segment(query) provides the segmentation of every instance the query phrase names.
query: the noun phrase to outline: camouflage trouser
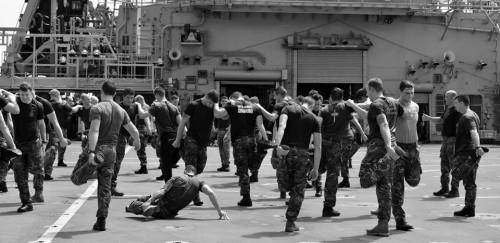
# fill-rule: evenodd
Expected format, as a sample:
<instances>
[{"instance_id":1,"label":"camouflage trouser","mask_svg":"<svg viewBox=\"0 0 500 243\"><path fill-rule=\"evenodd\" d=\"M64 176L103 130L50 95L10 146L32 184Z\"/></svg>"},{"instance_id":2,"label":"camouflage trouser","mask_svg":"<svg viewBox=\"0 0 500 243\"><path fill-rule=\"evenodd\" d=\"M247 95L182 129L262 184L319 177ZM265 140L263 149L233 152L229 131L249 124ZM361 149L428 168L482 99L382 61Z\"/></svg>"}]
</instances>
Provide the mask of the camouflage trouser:
<instances>
[{"instance_id":1,"label":"camouflage trouser","mask_svg":"<svg viewBox=\"0 0 500 243\"><path fill-rule=\"evenodd\" d=\"M88 162L89 151L86 149L81 153L72 173L71 180L75 185L80 185L85 184L94 172L97 171L98 187L97 198L98 196L98 209L95 217L108 217L108 210L111 198L111 180L114 174L114 166L116 159L116 153L115 146L111 145L98 145L95 149L95 157L102 161L99 165L95 166L89 163Z\"/></svg>"},{"instance_id":2,"label":"camouflage trouser","mask_svg":"<svg viewBox=\"0 0 500 243\"><path fill-rule=\"evenodd\" d=\"M273 149L272 152L271 158L270 163L271 161L272 168L276 170L276 176L278 184L278 190L283 193L287 192L286 191L286 189L281 187L280 182L279 184L278 171L278 166L280 162L283 158L280 158L277 154L276 149Z\"/></svg>"},{"instance_id":3,"label":"camouflage trouser","mask_svg":"<svg viewBox=\"0 0 500 243\"><path fill-rule=\"evenodd\" d=\"M146 149L148 142L148 136L146 130L142 129L139 130L141 147L137 152L137 156L140 162L141 167L142 166L146 166L147 164L147 160Z\"/></svg>"},{"instance_id":4,"label":"camouflage trouser","mask_svg":"<svg viewBox=\"0 0 500 243\"><path fill-rule=\"evenodd\" d=\"M452 188L458 188L460 180L463 180L464 187L466 192L465 199L465 206L475 208L476 193L477 195L476 177L477 171L480 160L480 158L475 158L471 156L457 155L454 159L454 165L457 165L452 172L452 183L451 181Z\"/></svg>"},{"instance_id":5,"label":"camouflage trouser","mask_svg":"<svg viewBox=\"0 0 500 243\"><path fill-rule=\"evenodd\" d=\"M172 169L175 164L179 161L180 157L179 149L173 147L172 144L175 139L175 135L173 134L163 133L157 136L161 139L159 145L161 146L157 148L157 151L160 151L160 167L164 181L167 182L172 176Z\"/></svg>"},{"instance_id":6,"label":"camouflage trouser","mask_svg":"<svg viewBox=\"0 0 500 243\"><path fill-rule=\"evenodd\" d=\"M340 167L341 175L344 179L349 177L349 161L359 148L359 145L353 140L355 139L342 138L338 146L340 146L340 150L338 151L340 154Z\"/></svg>"},{"instance_id":7,"label":"camouflage trouser","mask_svg":"<svg viewBox=\"0 0 500 243\"><path fill-rule=\"evenodd\" d=\"M267 150L269 147L267 144L259 142L256 142L255 151L252 158L253 162L254 163L251 163L250 171L254 174L258 172L266 155L267 155Z\"/></svg>"},{"instance_id":8,"label":"camouflage trouser","mask_svg":"<svg viewBox=\"0 0 500 243\"><path fill-rule=\"evenodd\" d=\"M418 148L416 143L414 144L409 144L400 143L396 144L406 153L406 156L401 155L400 159L397 160L394 165L393 175L392 196L392 206L393 214L396 220L405 220L405 213L402 207L404 202L404 193L405 189L404 186L405 179L412 186L417 186L420 180L421 168Z\"/></svg>"},{"instance_id":9,"label":"camouflage trouser","mask_svg":"<svg viewBox=\"0 0 500 243\"><path fill-rule=\"evenodd\" d=\"M324 193L324 207L335 207L336 203L336 195L338 187L338 182L339 170L341 166L342 154L342 150L343 150L341 141L335 141L324 139L322 142L322 157L325 156L321 161L325 164L321 164L320 167L322 172L326 171L326 177Z\"/></svg>"},{"instance_id":10,"label":"camouflage trouser","mask_svg":"<svg viewBox=\"0 0 500 243\"><path fill-rule=\"evenodd\" d=\"M288 153L284 158L280 160L277 170L278 178L278 183L282 189L290 192L290 198L286 215L287 220L292 221L296 221L304 198L305 189L307 181L307 175L311 167L311 163L308 152L306 149L291 147Z\"/></svg>"},{"instance_id":11,"label":"camouflage trouser","mask_svg":"<svg viewBox=\"0 0 500 243\"><path fill-rule=\"evenodd\" d=\"M23 204L27 203L31 203L29 187L28 182L28 171L34 175L33 182L35 191L43 191L43 179L44 175L43 168L42 153L41 149L42 145L39 140L35 141L17 145L18 149L22 150L22 156L18 157L13 160L13 167L15 180L19 191L21 201Z\"/></svg>"},{"instance_id":12,"label":"camouflage trouser","mask_svg":"<svg viewBox=\"0 0 500 243\"><path fill-rule=\"evenodd\" d=\"M226 128L226 130L222 129L218 129L217 132L217 143L220 155L222 166L229 166L230 162L229 160L230 156L230 139L224 139L224 138L228 131Z\"/></svg>"},{"instance_id":13,"label":"camouflage trouser","mask_svg":"<svg viewBox=\"0 0 500 243\"><path fill-rule=\"evenodd\" d=\"M380 211L378 215L379 221L388 222L391 214L391 189L393 172L394 162L386 156L386 151L384 141L381 139L373 139L368 142L367 152L361 163L359 174L361 187L366 188L376 185L376 193Z\"/></svg>"},{"instance_id":14,"label":"camouflage trouser","mask_svg":"<svg viewBox=\"0 0 500 243\"><path fill-rule=\"evenodd\" d=\"M184 146L182 154L186 166L191 165L195 167L197 171L197 174L201 174L203 171L205 167L207 159L207 150L206 146L200 146L197 141L193 138L189 137L186 137L184 141Z\"/></svg>"},{"instance_id":15,"label":"camouflage trouser","mask_svg":"<svg viewBox=\"0 0 500 243\"><path fill-rule=\"evenodd\" d=\"M119 173L121 166L121 164L125 156L125 152L128 141L127 137L120 134L118 137L118 139L116 147L116 157L114 165L114 171L111 182L111 188L116 188L117 186L117 177Z\"/></svg>"},{"instance_id":16,"label":"camouflage trouser","mask_svg":"<svg viewBox=\"0 0 500 243\"><path fill-rule=\"evenodd\" d=\"M442 145L441 148L440 152L441 164L441 180L440 178L442 188L448 188L448 186L450 182L450 174L455 167L453 158L454 160L455 144L455 137L443 137Z\"/></svg>"},{"instance_id":17,"label":"camouflage trouser","mask_svg":"<svg viewBox=\"0 0 500 243\"><path fill-rule=\"evenodd\" d=\"M240 191L240 195L248 195L250 194L249 169L255 161L252 158L255 151L255 141L254 137L242 136L244 137L239 137L232 141L233 147L233 152L234 162L237 168L237 173L239 177Z\"/></svg>"},{"instance_id":18,"label":"camouflage trouser","mask_svg":"<svg viewBox=\"0 0 500 243\"><path fill-rule=\"evenodd\" d=\"M11 158L8 158L6 154L3 153L4 149L1 149L7 147L6 144L2 143L0 143L0 147L3 147L1 148L0 149L0 182L5 182L8 171L8 167L10 159Z\"/></svg>"},{"instance_id":19,"label":"camouflage trouser","mask_svg":"<svg viewBox=\"0 0 500 243\"><path fill-rule=\"evenodd\" d=\"M59 144L59 139L56 132L55 131L51 131L48 135L48 142L45 148L44 163L44 169L45 175L47 175L51 176L52 174L53 168L53 164L55 160L57 153L58 155L58 163L62 163L64 158L64 154L66 149L65 147L60 147ZM63 134L66 138L65 131L67 130L63 129Z\"/></svg>"}]
</instances>

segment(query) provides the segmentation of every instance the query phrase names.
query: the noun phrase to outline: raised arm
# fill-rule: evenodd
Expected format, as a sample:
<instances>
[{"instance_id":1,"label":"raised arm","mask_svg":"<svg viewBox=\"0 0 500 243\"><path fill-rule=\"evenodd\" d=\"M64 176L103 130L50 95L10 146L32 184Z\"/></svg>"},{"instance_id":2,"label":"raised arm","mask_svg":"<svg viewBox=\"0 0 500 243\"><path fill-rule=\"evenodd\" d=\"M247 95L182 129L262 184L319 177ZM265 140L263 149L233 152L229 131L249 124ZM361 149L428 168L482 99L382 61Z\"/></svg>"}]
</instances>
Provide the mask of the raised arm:
<instances>
[{"instance_id":1,"label":"raised arm","mask_svg":"<svg viewBox=\"0 0 500 243\"><path fill-rule=\"evenodd\" d=\"M346 101L346 105L352 108L362 119L366 119L368 112L366 109L364 109L357 104L352 101L354 100L350 100L350 99Z\"/></svg>"},{"instance_id":2,"label":"raised arm","mask_svg":"<svg viewBox=\"0 0 500 243\"><path fill-rule=\"evenodd\" d=\"M223 119L227 119L229 115L228 114L226 110L227 109L221 108L220 108L218 103L217 103L215 104L214 105L214 117L216 118Z\"/></svg>"},{"instance_id":3,"label":"raised arm","mask_svg":"<svg viewBox=\"0 0 500 243\"><path fill-rule=\"evenodd\" d=\"M5 90L1 89L0 90L0 94L4 96L7 99L8 103L3 109L8 112L17 115L15 114L19 114L20 110L18 105L16 101L16 96L13 94Z\"/></svg>"},{"instance_id":4,"label":"raised arm","mask_svg":"<svg viewBox=\"0 0 500 243\"><path fill-rule=\"evenodd\" d=\"M270 113L264 108L259 104L256 104L259 108L261 110L263 117L272 122L276 120L278 117L278 115L274 113Z\"/></svg>"}]
</instances>

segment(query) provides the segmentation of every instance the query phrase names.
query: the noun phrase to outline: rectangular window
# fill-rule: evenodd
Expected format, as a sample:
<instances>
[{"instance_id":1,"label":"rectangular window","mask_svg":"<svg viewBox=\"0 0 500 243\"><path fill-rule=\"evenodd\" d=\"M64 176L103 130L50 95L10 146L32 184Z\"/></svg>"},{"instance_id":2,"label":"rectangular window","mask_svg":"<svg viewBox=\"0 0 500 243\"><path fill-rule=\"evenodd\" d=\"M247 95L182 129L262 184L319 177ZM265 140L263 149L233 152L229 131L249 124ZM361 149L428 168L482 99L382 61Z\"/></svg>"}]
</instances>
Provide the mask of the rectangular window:
<instances>
[{"instance_id":1,"label":"rectangular window","mask_svg":"<svg viewBox=\"0 0 500 243\"><path fill-rule=\"evenodd\" d=\"M81 7L81 2L79 1L73 1L71 4L72 9L75 10L81 10L82 6Z\"/></svg>"}]
</instances>

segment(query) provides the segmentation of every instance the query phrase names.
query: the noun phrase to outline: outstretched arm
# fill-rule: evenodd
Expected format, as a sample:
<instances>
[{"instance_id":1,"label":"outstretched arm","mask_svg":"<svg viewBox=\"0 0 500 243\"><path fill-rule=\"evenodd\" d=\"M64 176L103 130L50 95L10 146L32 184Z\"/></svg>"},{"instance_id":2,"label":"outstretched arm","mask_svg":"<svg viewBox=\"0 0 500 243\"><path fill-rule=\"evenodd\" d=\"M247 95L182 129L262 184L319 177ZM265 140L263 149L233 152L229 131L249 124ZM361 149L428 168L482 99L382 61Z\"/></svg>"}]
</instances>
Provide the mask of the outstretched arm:
<instances>
[{"instance_id":1,"label":"outstretched arm","mask_svg":"<svg viewBox=\"0 0 500 243\"><path fill-rule=\"evenodd\" d=\"M219 219L224 220L229 220L229 218L226 212L221 210L220 206L219 205L214 191L207 185L203 185L202 190L202 192L208 196L215 209L216 209L219 215Z\"/></svg>"}]
</instances>

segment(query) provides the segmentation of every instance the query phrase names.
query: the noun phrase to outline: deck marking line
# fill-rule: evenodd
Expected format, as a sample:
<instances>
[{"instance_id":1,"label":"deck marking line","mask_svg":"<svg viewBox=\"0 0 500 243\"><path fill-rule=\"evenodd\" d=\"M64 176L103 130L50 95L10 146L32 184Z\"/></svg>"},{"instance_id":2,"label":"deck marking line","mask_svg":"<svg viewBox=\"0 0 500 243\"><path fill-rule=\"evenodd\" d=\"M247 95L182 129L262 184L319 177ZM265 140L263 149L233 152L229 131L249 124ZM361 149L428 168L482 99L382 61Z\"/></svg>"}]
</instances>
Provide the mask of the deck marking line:
<instances>
[{"instance_id":1,"label":"deck marking line","mask_svg":"<svg viewBox=\"0 0 500 243\"><path fill-rule=\"evenodd\" d=\"M30 242L37 243L48 243L52 242L55 237L69 221L81 207L88 199L88 198L92 196L97 189L98 185L98 181L96 179L78 199L74 201L70 207L66 209L62 215L58 218L54 224L50 225L46 231L40 238L35 241ZM130 151L132 147L128 146L125 151L125 155Z\"/></svg>"}]
</instances>

